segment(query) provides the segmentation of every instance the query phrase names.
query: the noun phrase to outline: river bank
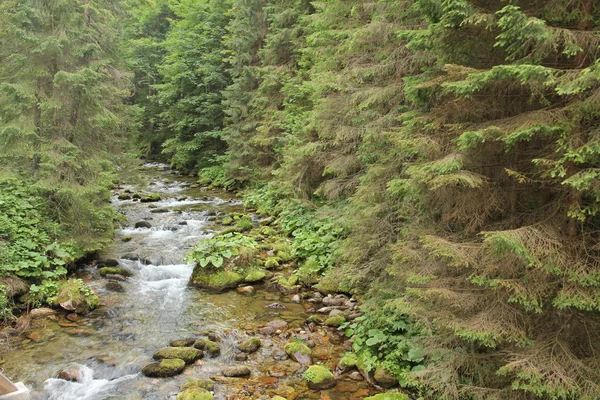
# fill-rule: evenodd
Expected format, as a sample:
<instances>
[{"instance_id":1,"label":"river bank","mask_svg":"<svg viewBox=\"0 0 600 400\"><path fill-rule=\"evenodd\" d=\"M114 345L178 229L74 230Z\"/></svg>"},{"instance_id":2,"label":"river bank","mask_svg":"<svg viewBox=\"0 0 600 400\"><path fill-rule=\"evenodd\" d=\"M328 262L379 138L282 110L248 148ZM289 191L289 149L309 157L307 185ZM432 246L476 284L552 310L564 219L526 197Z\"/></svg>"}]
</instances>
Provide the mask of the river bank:
<instances>
[{"instance_id":1,"label":"river bank","mask_svg":"<svg viewBox=\"0 0 600 400\"><path fill-rule=\"evenodd\" d=\"M339 370L339 360L351 345L336 327L322 324L335 310L355 308L354 300L341 296L328 298L315 291L281 290L276 283L285 264L276 268L266 280L246 286L245 290L213 293L193 288L187 285L195 265L184 262L185 253L197 242L227 228L222 223L226 216L245 212L242 203L230 194L198 187L193 180L176 174L163 165L147 165L142 173L147 183L121 187L115 190L112 201L124 218L123 227L118 233L113 245L103 250L97 259L81 267L73 276L81 279L99 295L101 306L89 314L75 316L63 311L50 311L32 320L28 331L12 343L11 347L2 357L2 366L9 377L23 381L32 388L34 399L174 399L188 379L211 379L215 382L214 395L216 399L267 399L278 395L288 399L362 399L375 392L355 369ZM206 356L187 367L183 373L172 378L157 379L145 377L140 371L151 362L155 352L176 340L209 337L218 344L221 353L213 358ZM311 363L319 363L336 372L337 383L324 390L309 390L303 374ZM295 342L305 344L310 348L310 361L300 360L285 346ZM102 268L115 263L131 273L131 277L122 278L117 274L101 274ZM224 369L242 366L251 373L242 378L224 376ZM260 347L249 354L240 350L240 345L250 338L260 339ZM71 380L57 378L61 371L76 371Z\"/></svg>"}]
</instances>

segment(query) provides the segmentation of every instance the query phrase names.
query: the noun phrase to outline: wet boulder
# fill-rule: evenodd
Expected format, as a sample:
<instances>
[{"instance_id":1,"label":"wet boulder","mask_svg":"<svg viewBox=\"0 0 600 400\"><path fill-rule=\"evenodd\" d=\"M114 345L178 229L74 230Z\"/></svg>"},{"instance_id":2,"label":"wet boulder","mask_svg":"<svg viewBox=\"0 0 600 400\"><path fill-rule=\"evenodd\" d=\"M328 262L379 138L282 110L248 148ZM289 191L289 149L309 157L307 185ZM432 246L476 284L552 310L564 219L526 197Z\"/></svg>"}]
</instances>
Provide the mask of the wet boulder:
<instances>
[{"instance_id":1,"label":"wet boulder","mask_svg":"<svg viewBox=\"0 0 600 400\"><path fill-rule=\"evenodd\" d=\"M119 264L118 260L114 259L104 259L96 261L96 265L98 265L102 264L108 267L115 267L119 265Z\"/></svg>"},{"instance_id":2,"label":"wet boulder","mask_svg":"<svg viewBox=\"0 0 600 400\"><path fill-rule=\"evenodd\" d=\"M250 270L252 271L248 272L244 279L245 282L250 283L255 283L264 280L267 276L266 272L261 270Z\"/></svg>"},{"instance_id":3,"label":"wet boulder","mask_svg":"<svg viewBox=\"0 0 600 400\"><path fill-rule=\"evenodd\" d=\"M134 227L137 228L148 228L148 229L152 227L152 225L147 221L139 221L135 223Z\"/></svg>"},{"instance_id":4,"label":"wet boulder","mask_svg":"<svg viewBox=\"0 0 600 400\"><path fill-rule=\"evenodd\" d=\"M206 353L212 358L219 356L221 352L221 350L218 344L208 339L201 338L194 342L193 347L197 349L202 350Z\"/></svg>"},{"instance_id":5,"label":"wet boulder","mask_svg":"<svg viewBox=\"0 0 600 400\"><path fill-rule=\"evenodd\" d=\"M106 283L105 287L108 291L120 293L125 292L125 287L124 289L123 285L116 281L110 281Z\"/></svg>"},{"instance_id":6,"label":"wet boulder","mask_svg":"<svg viewBox=\"0 0 600 400\"><path fill-rule=\"evenodd\" d=\"M180 359L184 361L188 364L190 364L204 356L202 351L192 347L166 347L161 349L154 353L153 358L157 360L168 359Z\"/></svg>"},{"instance_id":7,"label":"wet boulder","mask_svg":"<svg viewBox=\"0 0 600 400\"><path fill-rule=\"evenodd\" d=\"M77 382L81 382L84 377L84 372L80 365L72 365L58 372L57 377L58 379L62 379L68 381Z\"/></svg>"},{"instance_id":8,"label":"wet boulder","mask_svg":"<svg viewBox=\"0 0 600 400\"><path fill-rule=\"evenodd\" d=\"M186 362L181 359L162 359L161 361L149 364L142 368L142 372L145 376L150 377L169 377L177 375L183 372L185 368Z\"/></svg>"},{"instance_id":9,"label":"wet boulder","mask_svg":"<svg viewBox=\"0 0 600 400\"><path fill-rule=\"evenodd\" d=\"M226 377L246 377L250 376L251 372L251 371L248 367L244 366L233 366L231 367L224 368L221 372Z\"/></svg>"},{"instance_id":10,"label":"wet boulder","mask_svg":"<svg viewBox=\"0 0 600 400\"><path fill-rule=\"evenodd\" d=\"M239 350L245 353L251 354L252 353L256 352L261 346L261 340L258 338L254 337L247 340L241 344L239 346Z\"/></svg>"},{"instance_id":11,"label":"wet boulder","mask_svg":"<svg viewBox=\"0 0 600 400\"><path fill-rule=\"evenodd\" d=\"M330 389L336 386L336 380L332 372L327 368L323 366L317 365L312 365L304 372L303 376L306 381L309 388L313 390L321 390Z\"/></svg>"},{"instance_id":12,"label":"wet boulder","mask_svg":"<svg viewBox=\"0 0 600 400\"><path fill-rule=\"evenodd\" d=\"M56 315L56 311L50 308L44 307L40 308L32 309L29 314L32 319L46 318L50 316Z\"/></svg>"}]
</instances>

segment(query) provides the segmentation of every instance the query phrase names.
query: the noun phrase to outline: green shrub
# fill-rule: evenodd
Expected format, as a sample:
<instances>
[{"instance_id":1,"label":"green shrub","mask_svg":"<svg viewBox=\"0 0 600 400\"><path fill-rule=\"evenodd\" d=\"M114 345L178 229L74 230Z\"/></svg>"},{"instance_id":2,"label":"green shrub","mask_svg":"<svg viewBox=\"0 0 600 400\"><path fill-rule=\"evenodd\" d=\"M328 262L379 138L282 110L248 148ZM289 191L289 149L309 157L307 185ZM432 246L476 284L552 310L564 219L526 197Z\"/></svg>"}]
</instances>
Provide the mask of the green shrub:
<instances>
[{"instance_id":1,"label":"green shrub","mask_svg":"<svg viewBox=\"0 0 600 400\"><path fill-rule=\"evenodd\" d=\"M255 240L248 236L238 233L228 233L223 235L217 235L207 239L203 239L192 248L188 253L186 257L186 262L196 262L202 267L221 268L227 260L237 257L241 258L241 264L249 265L256 251L258 244Z\"/></svg>"}]
</instances>

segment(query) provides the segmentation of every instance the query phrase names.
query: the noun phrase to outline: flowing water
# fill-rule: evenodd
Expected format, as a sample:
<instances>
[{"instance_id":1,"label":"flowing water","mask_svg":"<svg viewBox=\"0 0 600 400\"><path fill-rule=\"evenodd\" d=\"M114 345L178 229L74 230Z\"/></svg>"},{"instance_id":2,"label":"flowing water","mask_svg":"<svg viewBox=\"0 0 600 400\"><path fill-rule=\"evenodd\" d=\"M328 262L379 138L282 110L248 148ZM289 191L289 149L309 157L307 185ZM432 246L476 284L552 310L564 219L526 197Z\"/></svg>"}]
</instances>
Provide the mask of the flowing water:
<instances>
[{"instance_id":1,"label":"flowing water","mask_svg":"<svg viewBox=\"0 0 600 400\"><path fill-rule=\"evenodd\" d=\"M256 296L249 297L236 293L210 294L187 286L194 265L184 263L185 252L196 242L212 235L217 228L211 220L215 214L243 210L241 202L224 192L209 192L190 187L191 181L172 172L162 165L150 164L142 171L146 183L119 188L142 193L159 193L162 199L154 204L130 200L118 200L115 193L112 202L124 217L123 228L118 233L113 245L102 252L101 258L118 258L119 264L135 273L128 281L122 282L123 293L107 290L108 281L100 277L95 267L90 264L76 273L100 296L102 306L74 323L65 319L66 313L58 313L56 318L35 321L28 336L15 344L1 357L5 375L16 381L23 381L32 391L32 399L72 400L77 399L99 400L110 399L174 399L182 382L189 377L207 378L217 374L223 366L232 363L235 345L247 335L243 328L253 329L272 319L283 318L297 327L307 317L301 305L286 302L284 310L275 310L265 307L268 303L285 300L272 293L259 290ZM200 364L187 368L184 375L171 379L149 379L140 374L141 367L151 362L152 354L172 340L190 337L207 330L215 332L221 337L222 356L214 359L204 359ZM71 382L55 378L58 371L74 366L79 368L80 382ZM225 387L218 384L214 398L225 399ZM148 221L152 228L133 228L137 221ZM255 372L264 367L260 361L247 363Z\"/></svg>"}]
</instances>

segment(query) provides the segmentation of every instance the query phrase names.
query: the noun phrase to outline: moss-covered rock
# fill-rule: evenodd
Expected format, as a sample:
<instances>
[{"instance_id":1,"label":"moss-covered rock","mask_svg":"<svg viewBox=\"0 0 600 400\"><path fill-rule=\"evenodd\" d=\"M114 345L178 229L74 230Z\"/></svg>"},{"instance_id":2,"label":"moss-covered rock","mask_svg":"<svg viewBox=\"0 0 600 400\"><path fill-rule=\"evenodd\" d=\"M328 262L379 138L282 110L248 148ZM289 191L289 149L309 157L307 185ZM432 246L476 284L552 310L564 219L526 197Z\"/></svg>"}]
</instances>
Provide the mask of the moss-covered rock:
<instances>
[{"instance_id":1,"label":"moss-covered rock","mask_svg":"<svg viewBox=\"0 0 600 400\"><path fill-rule=\"evenodd\" d=\"M161 198L159 194L154 193L152 194L146 195L140 198L140 201L145 203L148 202L157 202L161 200Z\"/></svg>"},{"instance_id":2,"label":"moss-covered rock","mask_svg":"<svg viewBox=\"0 0 600 400\"><path fill-rule=\"evenodd\" d=\"M214 390L214 381L213 381L209 379L189 379L182 385L182 389L197 388L205 389L206 390L210 391Z\"/></svg>"},{"instance_id":3,"label":"moss-covered rock","mask_svg":"<svg viewBox=\"0 0 600 400\"><path fill-rule=\"evenodd\" d=\"M410 400L410 399L406 394L398 393L381 393L376 395L365 398L364 400Z\"/></svg>"},{"instance_id":4,"label":"moss-covered rock","mask_svg":"<svg viewBox=\"0 0 600 400\"><path fill-rule=\"evenodd\" d=\"M127 235L129 236L124 236L121 240L124 242L128 242L132 240L132 236L131 236Z\"/></svg>"},{"instance_id":5,"label":"moss-covered rock","mask_svg":"<svg viewBox=\"0 0 600 400\"><path fill-rule=\"evenodd\" d=\"M214 396L211 393L204 389L195 387L187 389L177 395L176 400L214 400Z\"/></svg>"},{"instance_id":6,"label":"moss-covered rock","mask_svg":"<svg viewBox=\"0 0 600 400\"><path fill-rule=\"evenodd\" d=\"M218 344L208 339L201 338L195 341L193 345L196 348L202 350L208 354L212 358L216 357L220 355L221 350Z\"/></svg>"},{"instance_id":7,"label":"moss-covered rock","mask_svg":"<svg viewBox=\"0 0 600 400\"><path fill-rule=\"evenodd\" d=\"M159 362L154 363L147 365L143 367L142 372L145 376L150 377L169 377L177 375L183 372L186 364L184 360L178 359L164 359Z\"/></svg>"},{"instance_id":8,"label":"moss-covered rock","mask_svg":"<svg viewBox=\"0 0 600 400\"><path fill-rule=\"evenodd\" d=\"M132 198L131 194L127 193L122 193L118 195L118 199L121 200L128 200L132 199Z\"/></svg>"},{"instance_id":9,"label":"moss-covered rock","mask_svg":"<svg viewBox=\"0 0 600 400\"><path fill-rule=\"evenodd\" d=\"M344 314L339 314L334 316L333 316L326 319L325 324L328 326L334 327L338 327L344 323L346 322L346 318Z\"/></svg>"},{"instance_id":10,"label":"moss-covered rock","mask_svg":"<svg viewBox=\"0 0 600 400\"><path fill-rule=\"evenodd\" d=\"M311 356L312 352L310 348L305 344L299 341L292 341L285 345L284 349L286 353L293 360L303 365L308 365L312 363L312 358Z\"/></svg>"},{"instance_id":11,"label":"moss-covered rock","mask_svg":"<svg viewBox=\"0 0 600 400\"><path fill-rule=\"evenodd\" d=\"M270 399L272 400L288 400L284 398L285 397L277 396L275 396Z\"/></svg>"},{"instance_id":12,"label":"moss-covered rock","mask_svg":"<svg viewBox=\"0 0 600 400\"><path fill-rule=\"evenodd\" d=\"M306 381L309 388L313 390L323 390L333 388L336 384L336 380L334 376L331 371L327 368L323 366L317 365L313 365L304 372L303 376Z\"/></svg>"},{"instance_id":13,"label":"moss-covered rock","mask_svg":"<svg viewBox=\"0 0 600 400\"><path fill-rule=\"evenodd\" d=\"M226 217L221 220L221 224L227 226L232 225L234 222L233 218L229 217Z\"/></svg>"},{"instance_id":14,"label":"moss-covered rock","mask_svg":"<svg viewBox=\"0 0 600 400\"><path fill-rule=\"evenodd\" d=\"M161 349L154 353L153 358L158 360L165 359L179 359L184 360L188 364L190 364L204 356L202 351L192 347L166 347Z\"/></svg>"},{"instance_id":15,"label":"moss-covered rock","mask_svg":"<svg viewBox=\"0 0 600 400\"><path fill-rule=\"evenodd\" d=\"M264 263L265 268L270 269L274 269L280 266L280 259L277 257L270 257L265 260L265 265Z\"/></svg>"},{"instance_id":16,"label":"moss-covered rock","mask_svg":"<svg viewBox=\"0 0 600 400\"><path fill-rule=\"evenodd\" d=\"M241 344L239 346L239 350L246 353L253 353L257 351L261 346L261 340L258 338L254 337L247 340Z\"/></svg>"},{"instance_id":17,"label":"moss-covered rock","mask_svg":"<svg viewBox=\"0 0 600 400\"><path fill-rule=\"evenodd\" d=\"M198 266L196 266L192 275L190 283L193 286L211 291L220 292L236 288L239 283L243 282L244 278L243 276L233 271L222 270L216 271L208 271Z\"/></svg>"},{"instance_id":18,"label":"moss-covered rock","mask_svg":"<svg viewBox=\"0 0 600 400\"><path fill-rule=\"evenodd\" d=\"M351 368L356 366L358 362L358 359L355 353L347 353L340 359L339 364L343 369Z\"/></svg>"},{"instance_id":19,"label":"moss-covered rock","mask_svg":"<svg viewBox=\"0 0 600 400\"><path fill-rule=\"evenodd\" d=\"M187 338L185 339L175 340L171 341L169 345L172 347L193 347L194 343L196 342L196 338Z\"/></svg>"},{"instance_id":20,"label":"moss-covered rock","mask_svg":"<svg viewBox=\"0 0 600 400\"><path fill-rule=\"evenodd\" d=\"M134 274L132 272L124 268L118 267L103 267L99 269L99 274L104 277L104 276L109 275L120 275L128 277L130 277Z\"/></svg>"},{"instance_id":21,"label":"moss-covered rock","mask_svg":"<svg viewBox=\"0 0 600 400\"><path fill-rule=\"evenodd\" d=\"M73 279L64 282L61 286L56 297L50 302L55 306L59 306L66 310L72 311L78 313L86 313L98 307L99 305L99 297L79 279Z\"/></svg>"},{"instance_id":22,"label":"moss-covered rock","mask_svg":"<svg viewBox=\"0 0 600 400\"><path fill-rule=\"evenodd\" d=\"M244 279L245 282L249 283L253 283L261 281L265 279L267 275L265 271L259 270L250 270Z\"/></svg>"}]
</instances>

